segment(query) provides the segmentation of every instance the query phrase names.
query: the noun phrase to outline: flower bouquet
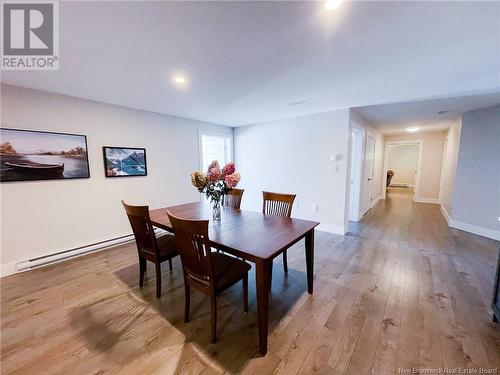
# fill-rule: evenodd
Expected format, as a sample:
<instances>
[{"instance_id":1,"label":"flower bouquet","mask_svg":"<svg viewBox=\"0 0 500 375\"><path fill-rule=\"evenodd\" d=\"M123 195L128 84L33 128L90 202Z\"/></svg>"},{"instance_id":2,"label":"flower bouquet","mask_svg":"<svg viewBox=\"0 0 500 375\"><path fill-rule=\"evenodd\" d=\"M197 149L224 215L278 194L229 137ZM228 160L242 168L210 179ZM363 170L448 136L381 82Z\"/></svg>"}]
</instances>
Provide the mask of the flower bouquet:
<instances>
[{"instance_id":1,"label":"flower bouquet","mask_svg":"<svg viewBox=\"0 0 500 375\"><path fill-rule=\"evenodd\" d=\"M222 196L237 186L237 185L240 180L240 174L236 172L234 163L230 162L228 163L221 169L217 160L213 160L210 164L206 173L202 171L196 171L191 174L192 185L197 188L199 192L204 194L210 201L213 207L213 220L221 220L220 207L220 203Z\"/></svg>"}]
</instances>

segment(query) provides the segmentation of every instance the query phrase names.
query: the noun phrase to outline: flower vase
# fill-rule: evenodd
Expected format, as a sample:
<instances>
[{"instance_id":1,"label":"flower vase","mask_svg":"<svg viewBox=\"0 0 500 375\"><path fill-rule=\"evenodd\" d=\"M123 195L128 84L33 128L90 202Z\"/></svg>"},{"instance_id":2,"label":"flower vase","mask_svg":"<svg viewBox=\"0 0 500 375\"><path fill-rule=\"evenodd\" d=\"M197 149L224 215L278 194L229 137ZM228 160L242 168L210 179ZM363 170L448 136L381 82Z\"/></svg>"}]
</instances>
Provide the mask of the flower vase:
<instances>
[{"instance_id":1,"label":"flower vase","mask_svg":"<svg viewBox=\"0 0 500 375\"><path fill-rule=\"evenodd\" d=\"M220 221L221 219L221 214L220 201L215 201L213 207L213 220L216 221Z\"/></svg>"}]
</instances>

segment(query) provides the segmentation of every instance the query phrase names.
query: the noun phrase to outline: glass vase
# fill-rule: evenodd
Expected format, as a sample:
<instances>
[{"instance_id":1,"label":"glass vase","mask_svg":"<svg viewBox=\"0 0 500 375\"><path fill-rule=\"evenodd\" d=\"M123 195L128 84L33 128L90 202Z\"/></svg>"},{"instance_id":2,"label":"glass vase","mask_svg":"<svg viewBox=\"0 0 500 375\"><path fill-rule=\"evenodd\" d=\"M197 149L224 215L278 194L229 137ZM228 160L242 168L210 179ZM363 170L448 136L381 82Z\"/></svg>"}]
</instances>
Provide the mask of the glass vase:
<instances>
[{"instance_id":1,"label":"glass vase","mask_svg":"<svg viewBox=\"0 0 500 375\"><path fill-rule=\"evenodd\" d=\"M221 219L221 214L220 201L217 201L213 203L213 220L216 221L220 221Z\"/></svg>"}]
</instances>

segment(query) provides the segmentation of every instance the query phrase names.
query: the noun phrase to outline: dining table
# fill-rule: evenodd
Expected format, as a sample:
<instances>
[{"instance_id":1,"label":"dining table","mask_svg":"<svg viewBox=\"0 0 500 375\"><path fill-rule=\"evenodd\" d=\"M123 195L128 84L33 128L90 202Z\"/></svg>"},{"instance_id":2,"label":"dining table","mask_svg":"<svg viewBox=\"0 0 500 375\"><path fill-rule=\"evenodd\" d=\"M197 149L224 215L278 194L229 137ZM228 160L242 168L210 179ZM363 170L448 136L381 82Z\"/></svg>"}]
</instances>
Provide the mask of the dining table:
<instances>
[{"instance_id":1,"label":"dining table","mask_svg":"<svg viewBox=\"0 0 500 375\"><path fill-rule=\"evenodd\" d=\"M270 215L254 211L225 207L221 207L221 220L212 220L212 207L204 202L194 202L174 206L154 209L150 210L150 218L152 225L167 231L173 232L172 226L167 215L167 211L178 217L193 220L209 220L209 237L211 247L224 252L241 258L255 264L255 272L259 351L264 356L267 352L269 309L269 295L271 290L272 270L273 259L302 239L305 239L305 255L307 279L307 290L309 294L313 294L314 242L314 231L319 222Z\"/></svg>"}]
</instances>

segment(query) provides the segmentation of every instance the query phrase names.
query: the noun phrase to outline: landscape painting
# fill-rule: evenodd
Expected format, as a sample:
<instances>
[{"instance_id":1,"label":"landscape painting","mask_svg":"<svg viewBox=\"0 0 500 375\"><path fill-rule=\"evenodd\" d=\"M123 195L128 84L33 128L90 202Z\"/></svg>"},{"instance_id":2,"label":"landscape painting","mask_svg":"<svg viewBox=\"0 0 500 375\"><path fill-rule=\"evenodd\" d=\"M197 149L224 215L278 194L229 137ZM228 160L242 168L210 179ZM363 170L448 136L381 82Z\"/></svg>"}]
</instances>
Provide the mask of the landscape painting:
<instances>
[{"instance_id":1,"label":"landscape painting","mask_svg":"<svg viewBox=\"0 0 500 375\"><path fill-rule=\"evenodd\" d=\"M0 182L60 179L90 178L87 148L86 136L70 134L14 129L0 128Z\"/></svg>"},{"instance_id":2,"label":"landscape painting","mask_svg":"<svg viewBox=\"0 0 500 375\"><path fill-rule=\"evenodd\" d=\"M103 147L104 160L105 166L105 173L106 177L118 177L141 176L147 176L146 155L146 150L143 148L133 148L111 147Z\"/></svg>"}]
</instances>

